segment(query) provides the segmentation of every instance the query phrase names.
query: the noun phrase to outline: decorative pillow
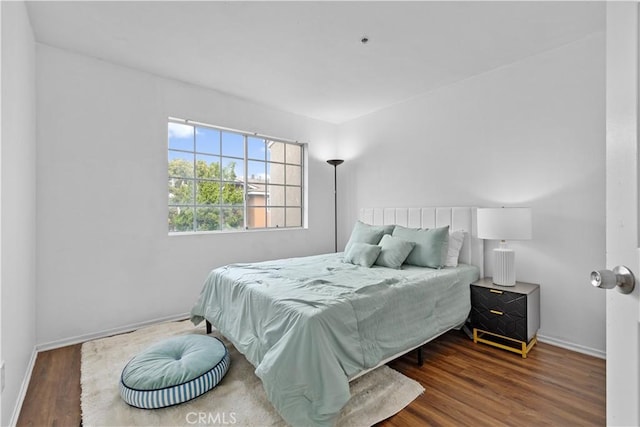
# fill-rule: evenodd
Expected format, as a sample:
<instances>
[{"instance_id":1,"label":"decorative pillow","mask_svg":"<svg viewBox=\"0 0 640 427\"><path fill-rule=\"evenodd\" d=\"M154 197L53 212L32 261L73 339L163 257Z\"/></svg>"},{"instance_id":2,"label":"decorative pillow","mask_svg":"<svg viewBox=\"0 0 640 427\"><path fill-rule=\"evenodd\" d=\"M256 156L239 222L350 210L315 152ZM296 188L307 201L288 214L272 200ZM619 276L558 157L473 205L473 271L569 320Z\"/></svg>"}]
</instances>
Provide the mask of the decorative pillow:
<instances>
[{"instance_id":1,"label":"decorative pillow","mask_svg":"<svg viewBox=\"0 0 640 427\"><path fill-rule=\"evenodd\" d=\"M391 234L395 227L394 225L388 226L374 226L357 221L354 226L349 240L345 248L345 252L347 252L352 244L357 243L365 243L375 245L377 245L384 234Z\"/></svg>"},{"instance_id":2,"label":"decorative pillow","mask_svg":"<svg viewBox=\"0 0 640 427\"><path fill-rule=\"evenodd\" d=\"M430 229L413 229L400 226L396 226L391 236L408 241L414 242L415 246L404 263L423 267L441 268L443 264L443 245L448 243L449 226Z\"/></svg>"},{"instance_id":3,"label":"decorative pillow","mask_svg":"<svg viewBox=\"0 0 640 427\"><path fill-rule=\"evenodd\" d=\"M379 244L382 250L374 264L391 268L399 269L402 265L407 257L413 249L416 243L407 241L388 235L384 235Z\"/></svg>"},{"instance_id":4,"label":"decorative pillow","mask_svg":"<svg viewBox=\"0 0 640 427\"><path fill-rule=\"evenodd\" d=\"M455 267L458 265L459 255L461 249L464 242L465 236L465 231L454 231L449 233L448 247L446 259L444 265L448 267Z\"/></svg>"},{"instance_id":5,"label":"decorative pillow","mask_svg":"<svg viewBox=\"0 0 640 427\"><path fill-rule=\"evenodd\" d=\"M384 225L382 226L384 233L384 235L391 235L396 226L397 225Z\"/></svg>"},{"instance_id":6,"label":"decorative pillow","mask_svg":"<svg viewBox=\"0 0 640 427\"><path fill-rule=\"evenodd\" d=\"M378 257L381 251L381 247L373 244L354 242L356 243L351 244L349 248L345 253L343 260L344 262L362 266L367 268L372 266Z\"/></svg>"},{"instance_id":7,"label":"decorative pillow","mask_svg":"<svg viewBox=\"0 0 640 427\"><path fill-rule=\"evenodd\" d=\"M125 402L132 406L145 409L153 409L176 405L198 397L217 385L227 372L231 362L229 354L223 343L217 338L196 334L189 334L173 337L156 343L132 358L123 370L120 379L120 393Z\"/></svg>"}]
</instances>

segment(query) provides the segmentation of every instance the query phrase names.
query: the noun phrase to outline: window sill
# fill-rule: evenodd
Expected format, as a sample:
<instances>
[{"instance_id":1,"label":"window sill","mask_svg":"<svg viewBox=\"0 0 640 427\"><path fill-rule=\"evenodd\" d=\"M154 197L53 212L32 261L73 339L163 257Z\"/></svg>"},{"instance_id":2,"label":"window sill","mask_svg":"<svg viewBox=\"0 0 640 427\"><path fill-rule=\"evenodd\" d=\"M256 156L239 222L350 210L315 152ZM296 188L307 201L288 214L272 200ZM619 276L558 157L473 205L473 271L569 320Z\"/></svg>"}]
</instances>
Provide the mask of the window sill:
<instances>
[{"instance_id":1,"label":"window sill","mask_svg":"<svg viewBox=\"0 0 640 427\"><path fill-rule=\"evenodd\" d=\"M168 237L193 236L210 235L231 234L255 233L258 232L273 232L292 231L296 231L307 230L309 227L288 227L284 228L263 228L240 230L231 230L209 231L199 231L177 232L168 232Z\"/></svg>"}]
</instances>

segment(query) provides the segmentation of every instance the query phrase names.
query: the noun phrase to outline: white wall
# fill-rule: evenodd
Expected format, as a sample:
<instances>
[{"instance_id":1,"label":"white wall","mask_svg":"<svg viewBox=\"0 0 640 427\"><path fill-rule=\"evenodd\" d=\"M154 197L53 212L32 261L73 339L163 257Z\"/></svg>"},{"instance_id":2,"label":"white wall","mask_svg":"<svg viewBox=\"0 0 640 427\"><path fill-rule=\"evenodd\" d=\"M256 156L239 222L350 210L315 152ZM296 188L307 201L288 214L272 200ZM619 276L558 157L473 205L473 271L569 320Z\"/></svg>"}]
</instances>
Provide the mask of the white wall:
<instances>
[{"instance_id":1,"label":"white wall","mask_svg":"<svg viewBox=\"0 0 640 427\"><path fill-rule=\"evenodd\" d=\"M518 256L518 279L542 283L542 336L604 352L604 293L588 288L588 272L604 264L604 37L598 35L464 81L336 127L332 125L270 109L217 92L163 78L39 44L37 51L38 130L37 343L57 343L188 311L209 269L227 263L332 251L332 168L323 161L338 155L348 161L339 167L342 246L345 242L359 206L472 205L528 205L534 208L534 241L514 243ZM309 230L169 237L166 232L166 116L176 116L310 142ZM337 152L334 148L337 135L342 143Z\"/></svg>"},{"instance_id":2,"label":"white wall","mask_svg":"<svg viewBox=\"0 0 640 427\"><path fill-rule=\"evenodd\" d=\"M452 205L503 206L531 206L533 211L534 240L513 243L517 256L517 279L541 284L541 336L556 343L571 345L602 356L605 349L605 293L589 286L589 271L605 266L605 72L604 34L595 34L585 39L466 80L344 124L339 129L340 146L339 155L347 160L341 167L340 204L348 208L341 229L341 245L345 244L359 207ZM486 245L485 271L491 275L493 243Z\"/></svg>"},{"instance_id":3,"label":"white wall","mask_svg":"<svg viewBox=\"0 0 640 427\"><path fill-rule=\"evenodd\" d=\"M212 268L229 263L329 252L333 250L332 219L333 206L332 169L324 160L334 155L336 126L263 107L218 92L155 76L43 45L37 45L38 172L37 183L38 216L38 250L37 341L43 345L62 342L104 331L188 312L200 291L207 274ZM167 116L187 118L222 126L309 142L309 228L305 230L252 232L168 237L167 232Z\"/></svg>"},{"instance_id":4,"label":"white wall","mask_svg":"<svg viewBox=\"0 0 640 427\"><path fill-rule=\"evenodd\" d=\"M2 2L2 112L1 179L1 247L1 320L2 358L6 363L6 387L2 395L2 425L9 425L15 407L23 391L23 381L27 375L34 349L36 333L35 291L36 287L35 265L36 237L35 223L36 211L35 186L36 177L35 162L36 137L35 133L36 109L35 78L35 48L33 35L23 2Z\"/></svg>"}]
</instances>

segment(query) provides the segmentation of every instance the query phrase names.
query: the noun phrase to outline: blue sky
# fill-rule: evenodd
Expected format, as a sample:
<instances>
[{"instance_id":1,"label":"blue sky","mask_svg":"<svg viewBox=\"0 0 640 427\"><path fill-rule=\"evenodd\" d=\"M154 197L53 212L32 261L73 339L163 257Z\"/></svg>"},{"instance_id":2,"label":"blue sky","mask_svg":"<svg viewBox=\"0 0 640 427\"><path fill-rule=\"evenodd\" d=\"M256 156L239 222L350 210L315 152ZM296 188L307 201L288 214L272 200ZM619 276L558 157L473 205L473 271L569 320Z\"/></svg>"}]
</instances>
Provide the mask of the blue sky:
<instances>
[{"instance_id":1,"label":"blue sky","mask_svg":"<svg viewBox=\"0 0 640 427\"><path fill-rule=\"evenodd\" d=\"M194 129L195 131L195 146L197 159L211 163L220 161L220 157L222 153L222 167L226 167L231 161L236 163L235 171L237 176L244 176L244 166L242 161L232 157L243 159L244 155L244 135L207 128L169 122L168 127L169 161L179 158L189 161L193 161L193 154L171 150L179 150L194 151ZM249 159L265 160L265 153L269 161L269 152L266 148L265 140L257 137L248 137L247 146ZM263 177L269 173L265 169L266 165L263 161L248 160L248 176Z\"/></svg>"}]
</instances>

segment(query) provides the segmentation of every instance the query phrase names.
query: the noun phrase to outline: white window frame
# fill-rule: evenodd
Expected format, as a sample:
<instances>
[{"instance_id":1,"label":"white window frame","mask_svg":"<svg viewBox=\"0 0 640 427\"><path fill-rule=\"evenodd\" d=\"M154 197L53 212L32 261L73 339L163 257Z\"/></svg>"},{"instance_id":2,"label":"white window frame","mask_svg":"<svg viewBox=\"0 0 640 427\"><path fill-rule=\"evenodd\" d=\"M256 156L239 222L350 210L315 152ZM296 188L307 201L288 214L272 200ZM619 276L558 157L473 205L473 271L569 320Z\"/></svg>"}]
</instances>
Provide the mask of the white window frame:
<instances>
[{"instance_id":1,"label":"white window frame","mask_svg":"<svg viewBox=\"0 0 640 427\"><path fill-rule=\"evenodd\" d=\"M193 223L191 229L187 230L169 231L169 235L179 235L217 233L231 233L262 230L283 230L302 229L306 227L306 186L307 144L298 141L218 126L191 120L173 117L169 117L167 123L193 126L193 150L171 148L169 141L169 136L167 132L167 156L172 152L179 152L193 155L194 161L193 178L179 177L173 177L169 175L169 168L167 163L167 182L172 179L187 179L193 181L193 203L185 203L171 204L167 197L167 219L170 218L171 208L184 207L193 209ZM244 185L243 192L244 196L243 207L243 227L233 228L224 228L222 219L217 230L198 230L198 223L197 212L198 208L232 208L232 205L224 204L221 197L218 204L199 205L197 199L197 182L216 181L223 185L225 181L222 175L222 161L219 181L200 178L196 177L196 159L198 154L211 155L197 151L196 140L196 128L206 128L218 131L241 135L243 139L244 151L244 158L223 155L221 148L219 154L214 154L221 159L235 159L242 162L244 175L242 179ZM265 204L257 207L265 207L265 225L261 227L251 226L247 223L251 206L248 205L249 197L248 187L252 184L249 180L248 161L263 161L266 165L271 164L282 165L284 170L288 166L295 166L300 168L300 185L287 183L285 172L283 183L271 183L265 178ZM264 159L249 158L248 149L249 138L265 139L265 143L279 143L297 146L300 151L299 163L287 162L286 156L283 162ZM275 206L269 205L268 187L282 187L285 194L287 188L300 188L300 206L291 206L286 204L286 197L284 204ZM281 208L284 214L283 225L277 224L269 224L269 208ZM287 209L299 209L300 223L294 226L287 226Z\"/></svg>"}]
</instances>

